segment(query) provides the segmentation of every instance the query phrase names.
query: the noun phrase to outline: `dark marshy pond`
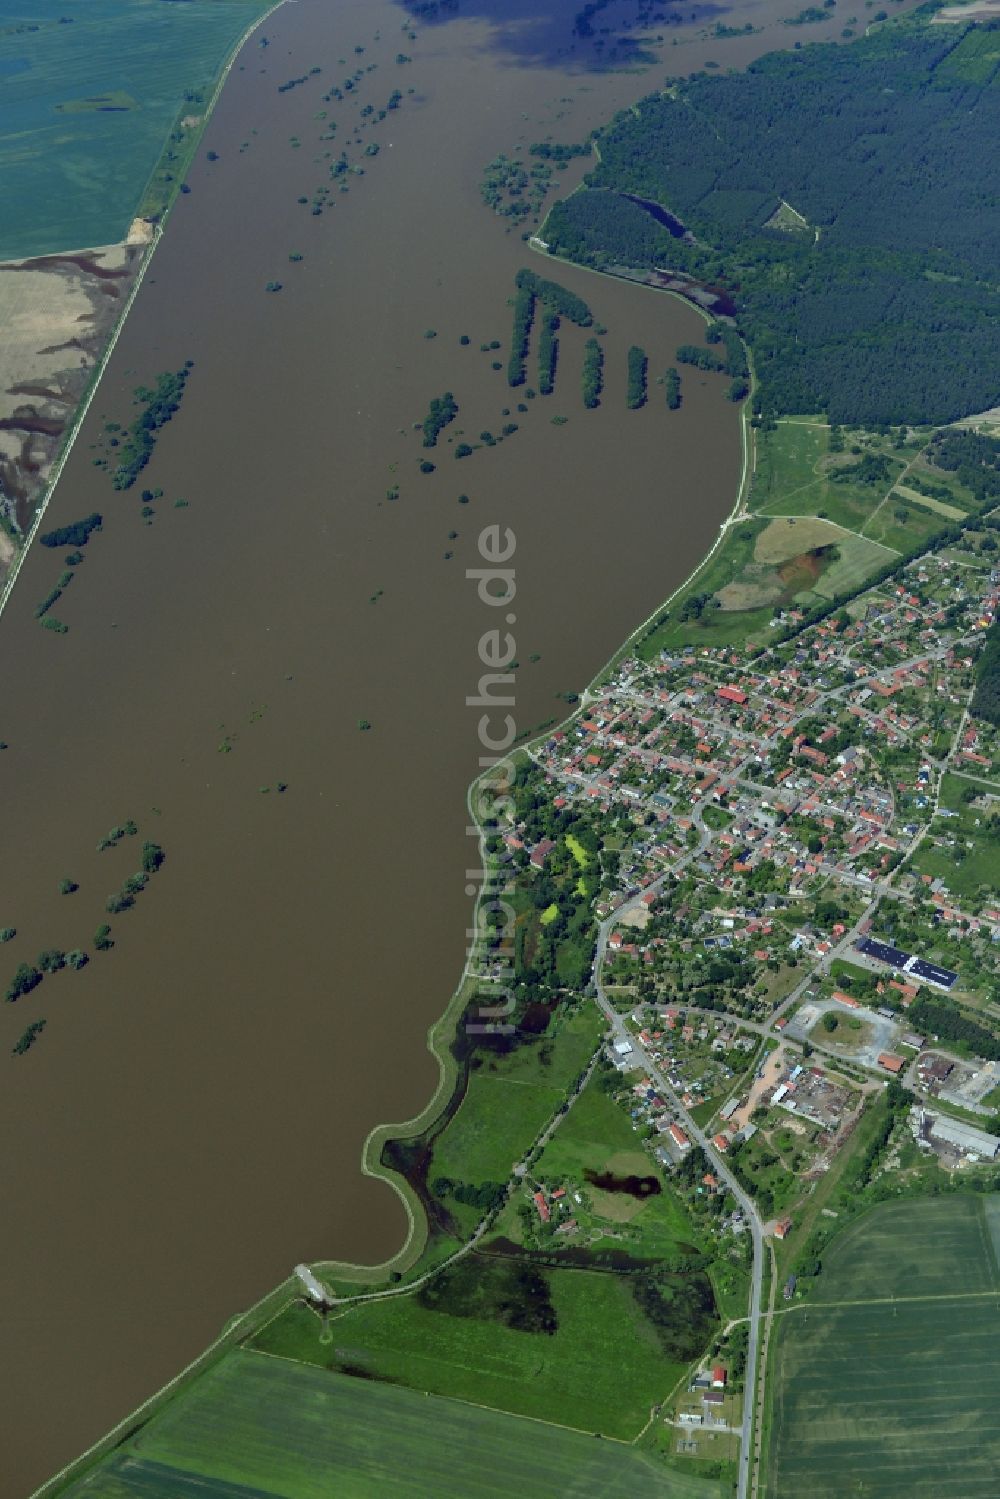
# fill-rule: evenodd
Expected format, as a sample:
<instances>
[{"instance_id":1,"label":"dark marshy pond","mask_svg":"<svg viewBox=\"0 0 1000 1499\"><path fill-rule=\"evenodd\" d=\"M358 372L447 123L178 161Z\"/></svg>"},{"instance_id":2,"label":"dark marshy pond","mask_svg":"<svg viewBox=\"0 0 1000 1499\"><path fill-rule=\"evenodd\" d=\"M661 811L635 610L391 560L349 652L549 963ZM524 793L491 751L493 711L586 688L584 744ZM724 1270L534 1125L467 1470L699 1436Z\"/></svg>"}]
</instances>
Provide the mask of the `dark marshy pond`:
<instances>
[{"instance_id":1,"label":"dark marshy pond","mask_svg":"<svg viewBox=\"0 0 1000 1499\"><path fill-rule=\"evenodd\" d=\"M628 1195L638 1199L659 1195L663 1189L657 1176L619 1175L612 1172L596 1172L587 1168L584 1174L588 1184L604 1192Z\"/></svg>"},{"instance_id":2,"label":"dark marshy pond","mask_svg":"<svg viewBox=\"0 0 1000 1499\"><path fill-rule=\"evenodd\" d=\"M655 221L668 230L673 238L683 238L688 232L684 224L667 210L657 203L634 195L625 193L623 197L645 210Z\"/></svg>"}]
</instances>

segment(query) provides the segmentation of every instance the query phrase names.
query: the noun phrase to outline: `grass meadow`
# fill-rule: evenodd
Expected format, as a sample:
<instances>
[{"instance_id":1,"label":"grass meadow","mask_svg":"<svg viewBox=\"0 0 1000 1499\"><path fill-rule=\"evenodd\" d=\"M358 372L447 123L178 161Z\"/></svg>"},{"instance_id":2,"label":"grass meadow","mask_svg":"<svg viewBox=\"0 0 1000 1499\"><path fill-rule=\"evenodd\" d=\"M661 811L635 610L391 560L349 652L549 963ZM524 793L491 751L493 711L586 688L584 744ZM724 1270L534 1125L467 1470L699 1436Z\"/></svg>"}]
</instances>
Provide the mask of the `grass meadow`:
<instances>
[{"instance_id":1,"label":"grass meadow","mask_svg":"<svg viewBox=\"0 0 1000 1499\"><path fill-rule=\"evenodd\" d=\"M502 1296L516 1294L512 1280L517 1262L479 1255L469 1258L460 1271L460 1293L441 1305L429 1306L416 1293L359 1304L330 1320L331 1341L321 1344L316 1316L300 1306L284 1312L254 1337L255 1349L331 1369L348 1369L375 1380L463 1400L627 1441L636 1437L648 1419L651 1405L667 1396L686 1365L665 1358L655 1330L633 1296L630 1276L589 1270L546 1269L542 1273L558 1326L552 1334L503 1324Z\"/></svg>"},{"instance_id":2,"label":"grass meadow","mask_svg":"<svg viewBox=\"0 0 1000 1499\"><path fill-rule=\"evenodd\" d=\"M76 1499L269 1499L384 1499L553 1499L557 1495L598 1495L612 1499L722 1499L719 1484L668 1469L633 1448L511 1416L386 1385L375 1384L252 1353L235 1352L210 1371L125 1446L68 1492Z\"/></svg>"},{"instance_id":3,"label":"grass meadow","mask_svg":"<svg viewBox=\"0 0 1000 1499\"><path fill-rule=\"evenodd\" d=\"M627 1112L592 1079L561 1123L532 1169L532 1178L552 1189L560 1184L583 1199L578 1205L574 1199L573 1216L592 1234L608 1233L608 1239L595 1238L594 1249L617 1247L638 1258L654 1258L669 1263L676 1260L680 1248L701 1247L699 1231L652 1156L644 1150ZM655 1177L661 1182L661 1192L640 1200L621 1193L609 1193L586 1183L586 1171ZM510 1204L497 1224L498 1231L518 1240L516 1203Z\"/></svg>"},{"instance_id":4,"label":"grass meadow","mask_svg":"<svg viewBox=\"0 0 1000 1499\"><path fill-rule=\"evenodd\" d=\"M994 1353L1000 1330L1000 1285L996 1260L997 1204L984 1196L951 1196L881 1205L848 1227L823 1255L823 1269L809 1301L778 1318L770 1371L773 1387L767 1499L808 1492L812 1499L842 1499L850 1494L889 1499L955 1494L970 1499L995 1494L1000 1463L1000 1365Z\"/></svg>"},{"instance_id":5,"label":"grass meadow","mask_svg":"<svg viewBox=\"0 0 1000 1499\"><path fill-rule=\"evenodd\" d=\"M542 1043L518 1047L511 1055L489 1058L470 1073L468 1088L459 1108L433 1146L433 1161L427 1177L431 1186L439 1176L470 1184L507 1181L513 1168L553 1116L597 1048L605 1024L594 1005L584 1005L574 1013L556 1018ZM449 1199L449 1210L466 1228L473 1228L482 1215L479 1209Z\"/></svg>"}]
</instances>

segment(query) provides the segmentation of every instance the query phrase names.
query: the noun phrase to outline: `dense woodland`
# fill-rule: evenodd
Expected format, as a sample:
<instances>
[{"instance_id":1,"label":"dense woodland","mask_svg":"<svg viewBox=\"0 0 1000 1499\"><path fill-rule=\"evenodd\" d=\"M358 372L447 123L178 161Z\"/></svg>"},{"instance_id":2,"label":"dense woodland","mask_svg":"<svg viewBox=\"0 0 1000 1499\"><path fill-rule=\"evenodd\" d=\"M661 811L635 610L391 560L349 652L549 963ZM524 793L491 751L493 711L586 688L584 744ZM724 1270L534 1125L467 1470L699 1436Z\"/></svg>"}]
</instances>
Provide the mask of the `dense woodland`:
<instances>
[{"instance_id":1,"label":"dense woodland","mask_svg":"<svg viewBox=\"0 0 1000 1499\"><path fill-rule=\"evenodd\" d=\"M912 1003L907 1019L924 1034L931 1034L944 1042L963 1042L978 1056L989 1059L1000 1057L1000 1043L990 1031L964 1013L952 1001L934 996L922 996Z\"/></svg>"},{"instance_id":2,"label":"dense woodland","mask_svg":"<svg viewBox=\"0 0 1000 1499\"><path fill-rule=\"evenodd\" d=\"M974 431L950 428L936 434L925 455L938 468L954 473L961 484L970 490L981 506L1000 504L1000 440Z\"/></svg>"},{"instance_id":3,"label":"dense woodland","mask_svg":"<svg viewBox=\"0 0 1000 1499\"><path fill-rule=\"evenodd\" d=\"M996 246L1000 233L1000 153L983 147L1000 137L1000 25L937 28L910 17L879 28L850 46L815 45L765 56L742 73L692 76L618 116L599 137L600 159L584 189L553 208L543 232L555 251L588 264L671 268L728 289L738 305L738 325L751 344L765 413L824 410L837 422L947 421L994 404L1000 391L1000 287L996 280ZM663 206L691 231L676 239L626 192Z\"/></svg>"},{"instance_id":4,"label":"dense woodland","mask_svg":"<svg viewBox=\"0 0 1000 1499\"><path fill-rule=\"evenodd\" d=\"M993 622L986 634L984 644L976 668L976 684L970 706L973 715L1000 726L1000 622Z\"/></svg>"}]
</instances>

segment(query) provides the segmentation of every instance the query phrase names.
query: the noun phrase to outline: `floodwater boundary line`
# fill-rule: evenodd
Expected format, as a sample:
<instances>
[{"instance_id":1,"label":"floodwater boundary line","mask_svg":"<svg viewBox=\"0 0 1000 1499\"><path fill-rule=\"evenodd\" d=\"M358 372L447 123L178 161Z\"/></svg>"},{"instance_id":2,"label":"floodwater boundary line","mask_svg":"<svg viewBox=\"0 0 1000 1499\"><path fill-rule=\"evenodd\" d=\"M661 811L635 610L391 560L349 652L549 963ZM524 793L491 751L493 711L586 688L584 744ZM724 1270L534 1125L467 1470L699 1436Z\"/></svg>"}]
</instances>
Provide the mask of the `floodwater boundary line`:
<instances>
[{"instance_id":1,"label":"floodwater boundary line","mask_svg":"<svg viewBox=\"0 0 1000 1499\"><path fill-rule=\"evenodd\" d=\"M757 383L751 348L741 336L748 363L750 386L740 408L742 459L741 473L734 505L720 525L719 531L709 550L688 575L631 633L585 687L581 695L581 706L585 705L593 691L655 623L657 619L708 565L725 539L729 528L743 516L745 504L751 490L757 462L757 443L750 415ZM700 315L707 325L718 319L697 302L673 288L658 287L611 272L583 265L545 249L541 240L544 222L528 242L529 248L544 259L596 276L674 298ZM546 737L572 720L575 712L561 723L544 732Z\"/></svg>"},{"instance_id":2,"label":"floodwater boundary line","mask_svg":"<svg viewBox=\"0 0 1000 1499\"><path fill-rule=\"evenodd\" d=\"M459 1070L448 1048L469 996L470 970L481 937L480 904L489 887L490 870L486 862L485 831L473 805L476 790L487 779L488 771L472 779L466 793L466 809L478 833L483 879L478 891L473 914L474 936L457 986L440 1018L428 1029L427 1048L439 1065L439 1083L430 1101L418 1115L398 1125L375 1125L362 1147L362 1174L386 1182L402 1199L408 1215L408 1237L398 1252L380 1265L369 1267L338 1261L317 1262L317 1269L343 1279L369 1279L396 1270L404 1272L418 1260L429 1235L423 1207L406 1178L381 1162L381 1153L388 1141L410 1139L433 1126L453 1092ZM750 374L750 388L740 410L742 455L741 471L734 504L708 552L685 579L631 633L585 687L579 701L561 721L533 735L512 749L511 758L529 757L532 747L573 722L585 709L591 693L671 603L710 562L732 523L741 515L756 465L756 446L750 421L756 378L750 349L744 341ZM648 291L668 294L700 313L707 324L713 321L712 314L675 291L627 281ZM545 258L618 281L629 280L555 257L534 244L530 247Z\"/></svg>"},{"instance_id":3,"label":"floodwater boundary line","mask_svg":"<svg viewBox=\"0 0 1000 1499\"><path fill-rule=\"evenodd\" d=\"M89 410L163 234L181 187L180 182L163 212L161 220L153 225L153 234L125 303L115 323L103 352L96 364L76 411L72 425L60 448L41 501L0 593L0 619L11 596L22 566L50 503ZM289 0L275 0L274 4L247 27L231 49L206 108L198 137L200 141L235 62L254 32ZM83 250L46 252L44 256L19 258L28 259L86 253L96 247L90 246ZM145 184L139 200L140 205L162 158L162 151Z\"/></svg>"},{"instance_id":4,"label":"floodwater boundary line","mask_svg":"<svg viewBox=\"0 0 1000 1499\"><path fill-rule=\"evenodd\" d=\"M476 792L489 776L488 769L472 778L466 792L466 809L477 834L482 877L473 906L473 936L459 980L444 1010L428 1029L426 1047L439 1066L438 1084L426 1106L408 1121L375 1125L362 1145L361 1174L386 1183L400 1198L407 1216L407 1236L402 1246L388 1259L374 1266L325 1259L312 1262L319 1274L360 1283L383 1280L394 1271L404 1273L418 1262L429 1239L428 1220L418 1196L405 1176L381 1162L382 1151L390 1140L410 1140L435 1124L452 1095L460 1072L450 1048L460 1019L479 984L471 972L484 932L481 917L481 904L490 891L491 868L486 849L486 832L474 806ZM217 1339L178 1374L84 1453L34 1492L29 1499L50 1499L131 1436L166 1403L230 1349L278 1315L300 1295L291 1276L231 1321ZM588 697L662 612L710 561L732 522L739 516L757 459L749 417L756 380L748 347L751 388L741 408L742 468L735 501L710 550L680 585L631 633L582 691L580 700L560 722L534 734L511 751L514 759L527 758L532 747L573 722L586 708ZM646 290L667 293L699 311L707 323L713 316L673 290L646 286ZM479 1234L459 1245L454 1254L468 1253ZM413 1282L390 1289L395 1296L413 1289ZM601 276L609 274L586 267L574 267ZM562 258L537 252L558 263Z\"/></svg>"},{"instance_id":5,"label":"floodwater boundary line","mask_svg":"<svg viewBox=\"0 0 1000 1499\"><path fill-rule=\"evenodd\" d=\"M180 192L199 145L203 137L229 74L249 39L287 0L276 0L246 27L225 57L210 97L205 105L198 126L190 132L188 139L190 150L187 160L183 167L183 177L176 183L165 204L158 222L165 224ZM137 211L144 205L147 195L167 152L171 136L180 121L190 110L190 106L182 101L174 118L173 126L145 183L137 205Z\"/></svg>"}]
</instances>

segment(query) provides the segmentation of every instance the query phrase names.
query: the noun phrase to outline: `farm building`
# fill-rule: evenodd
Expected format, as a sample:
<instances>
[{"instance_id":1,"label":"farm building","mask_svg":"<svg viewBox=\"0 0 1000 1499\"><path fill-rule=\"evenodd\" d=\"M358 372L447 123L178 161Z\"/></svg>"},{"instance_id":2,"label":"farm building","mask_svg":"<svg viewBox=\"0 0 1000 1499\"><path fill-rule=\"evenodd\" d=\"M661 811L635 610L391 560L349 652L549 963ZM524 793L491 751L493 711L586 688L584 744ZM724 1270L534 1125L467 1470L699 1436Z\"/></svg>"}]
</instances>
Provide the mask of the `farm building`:
<instances>
[{"instance_id":1,"label":"farm building","mask_svg":"<svg viewBox=\"0 0 1000 1499\"><path fill-rule=\"evenodd\" d=\"M932 1122L929 1131L932 1138L949 1145L963 1152L973 1154L985 1159L994 1159L1000 1151L1000 1139L965 1123L938 1115Z\"/></svg>"}]
</instances>

